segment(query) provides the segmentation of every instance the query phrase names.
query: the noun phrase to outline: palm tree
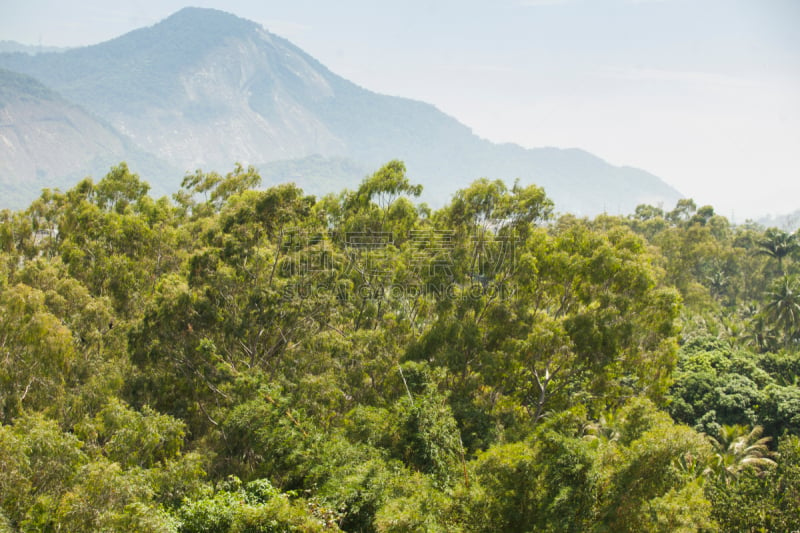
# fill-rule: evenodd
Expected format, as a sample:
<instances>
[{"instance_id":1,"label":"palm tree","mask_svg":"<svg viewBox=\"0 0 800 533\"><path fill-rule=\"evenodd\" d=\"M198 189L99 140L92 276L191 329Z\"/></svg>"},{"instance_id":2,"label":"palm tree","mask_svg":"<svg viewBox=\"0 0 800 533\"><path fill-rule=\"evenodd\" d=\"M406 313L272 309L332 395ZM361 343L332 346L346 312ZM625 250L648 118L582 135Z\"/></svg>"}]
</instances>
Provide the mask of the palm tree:
<instances>
[{"instance_id":1,"label":"palm tree","mask_svg":"<svg viewBox=\"0 0 800 533\"><path fill-rule=\"evenodd\" d=\"M764 309L767 316L774 325L784 332L785 343L788 345L800 335L800 285L797 278L793 276L785 276L775 281L767 294L768 302Z\"/></svg>"},{"instance_id":2,"label":"palm tree","mask_svg":"<svg viewBox=\"0 0 800 533\"><path fill-rule=\"evenodd\" d=\"M760 425L748 430L747 426L739 425L728 426L723 424L719 432L718 438L707 437L715 452L713 463L706 469L706 473L715 473L728 483L742 472L748 469L754 470L758 474L762 474L769 468L775 466L774 458L776 454L770 451L767 444L772 437L762 437L763 429Z\"/></svg>"},{"instance_id":3,"label":"palm tree","mask_svg":"<svg viewBox=\"0 0 800 533\"><path fill-rule=\"evenodd\" d=\"M763 237L758 244L759 249L754 252L758 255L765 255L777 259L779 268L782 274L784 274L783 263L783 258L800 249L800 243L798 240L798 234L791 234L776 228L768 228Z\"/></svg>"},{"instance_id":4,"label":"palm tree","mask_svg":"<svg viewBox=\"0 0 800 533\"><path fill-rule=\"evenodd\" d=\"M761 353L772 351L776 351L779 347L779 335L771 326L768 322L763 313L758 313L750 318L747 323L742 339L747 346Z\"/></svg>"},{"instance_id":5,"label":"palm tree","mask_svg":"<svg viewBox=\"0 0 800 533\"><path fill-rule=\"evenodd\" d=\"M706 277L709 288L713 296L720 297L723 295L729 284L729 278L725 271L719 265L715 265L711 271Z\"/></svg>"},{"instance_id":6,"label":"palm tree","mask_svg":"<svg viewBox=\"0 0 800 533\"><path fill-rule=\"evenodd\" d=\"M619 440L620 436L618 429L619 421L613 412L608 412L602 413L598 421L586 423L583 429L584 438L593 442L597 445L601 444L605 445Z\"/></svg>"}]
</instances>

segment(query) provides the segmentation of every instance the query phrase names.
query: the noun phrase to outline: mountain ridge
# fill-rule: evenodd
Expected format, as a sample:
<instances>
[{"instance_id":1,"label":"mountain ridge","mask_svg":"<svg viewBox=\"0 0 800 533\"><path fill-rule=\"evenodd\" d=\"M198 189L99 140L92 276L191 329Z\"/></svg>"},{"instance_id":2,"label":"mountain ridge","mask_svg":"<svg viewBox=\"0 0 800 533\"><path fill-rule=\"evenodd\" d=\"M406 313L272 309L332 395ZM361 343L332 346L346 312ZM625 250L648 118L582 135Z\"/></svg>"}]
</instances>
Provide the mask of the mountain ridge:
<instances>
[{"instance_id":1,"label":"mountain ridge","mask_svg":"<svg viewBox=\"0 0 800 533\"><path fill-rule=\"evenodd\" d=\"M310 156L351 161L338 169L375 168L391 158L405 160L411 177L425 186L425 200L441 205L454 191L479 177L539 183L562 209L588 215L617 207L630 212L639 202L674 203L681 195L657 177L642 170L613 166L584 150L551 148L526 149L514 144L494 144L475 135L470 128L428 103L375 93L340 77L291 42L264 29L256 23L222 11L187 7L158 23L93 46L34 56L0 53L0 67L28 74L105 121L142 150L183 171L229 169L236 161L275 168L278 161L311 161ZM347 174L342 176L343 183L364 177ZM177 187L178 175L172 183L163 183L166 189Z\"/></svg>"},{"instance_id":2,"label":"mountain ridge","mask_svg":"<svg viewBox=\"0 0 800 533\"><path fill-rule=\"evenodd\" d=\"M57 52L62 52L68 50L68 47L61 47L25 44L10 40L0 40L0 53L23 53L29 55L34 55L42 53Z\"/></svg>"}]
</instances>

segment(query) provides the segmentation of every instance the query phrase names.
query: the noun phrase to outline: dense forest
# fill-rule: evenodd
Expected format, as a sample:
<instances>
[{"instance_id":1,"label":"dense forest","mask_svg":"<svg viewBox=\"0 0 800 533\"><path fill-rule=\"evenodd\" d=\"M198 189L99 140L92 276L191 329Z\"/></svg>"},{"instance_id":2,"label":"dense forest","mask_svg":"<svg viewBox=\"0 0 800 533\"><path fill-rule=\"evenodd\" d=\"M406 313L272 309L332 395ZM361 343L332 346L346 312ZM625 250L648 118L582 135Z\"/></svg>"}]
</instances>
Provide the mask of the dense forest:
<instances>
[{"instance_id":1,"label":"dense forest","mask_svg":"<svg viewBox=\"0 0 800 533\"><path fill-rule=\"evenodd\" d=\"M708 207L683 199L671 210L642 204L633 215L586 218L558 214L542 188L482 179L455 193L449 204L437 211L415 201L422 191L393 160L352 190L315 199L290 183L262 190L256 169L239 167L227 174L189 173L173 198L151 198L148 185L122 163L97 182L87 178L66 192L46 190L25 210L0 213L0 531L270 532L274 531L441 532L610 531L792 531L800 528L800 235L752 224L734 225Z\"/></svg>"}]
</instances>

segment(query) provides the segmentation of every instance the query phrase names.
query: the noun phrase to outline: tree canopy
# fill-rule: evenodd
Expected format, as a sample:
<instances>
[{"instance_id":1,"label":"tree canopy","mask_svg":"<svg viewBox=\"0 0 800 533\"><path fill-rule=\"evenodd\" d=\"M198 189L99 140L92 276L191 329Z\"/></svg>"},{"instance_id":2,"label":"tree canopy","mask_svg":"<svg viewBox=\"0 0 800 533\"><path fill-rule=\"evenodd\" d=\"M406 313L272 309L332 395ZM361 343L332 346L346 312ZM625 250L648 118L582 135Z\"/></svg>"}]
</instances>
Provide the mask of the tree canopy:
<instances>
[{"instance_id":1,"label":"tree canopy","mask_svg":"<svg viewBox=\"0 0 800 533\"><path fill-rule=\"evenodd\" d=\"M291 183L262 188L256 168L239 166L226 175L199 170L187 175L174 198L151 198L148 185L123 163L96 182L87 178L68 191L47 190L25 210L0 212L0 531L160 531L169 532L322 531L756 531L800 529L800 394L797 387L800 370L799 235L747 223L739 226L686 198L672 210L642 205L631 216L559 216L542 187L479 179L438 210L415 202L421 191L400 161L390 161L354 189L316 199Z\"/></svg>"}]
</instances>

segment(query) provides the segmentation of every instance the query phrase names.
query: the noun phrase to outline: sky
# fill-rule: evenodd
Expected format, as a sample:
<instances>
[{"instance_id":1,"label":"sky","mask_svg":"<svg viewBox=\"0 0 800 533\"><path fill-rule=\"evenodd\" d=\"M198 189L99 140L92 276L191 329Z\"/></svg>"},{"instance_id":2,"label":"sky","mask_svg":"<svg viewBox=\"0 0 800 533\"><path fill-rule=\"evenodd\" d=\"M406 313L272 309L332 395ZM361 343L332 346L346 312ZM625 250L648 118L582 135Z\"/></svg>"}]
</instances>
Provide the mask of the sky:
<instances>
[{"instance_id":1,"label":"sky","mask_svg":"<svg viewBox=\"0 0 800 533\"><path fill-rule=\"evenodd\" d=\"M638 167L654 173L700 205L712 204L717 212L739 222L769 213L787 213L800 209L800 0L406 0L401 3L376 0L295 1L193 0L0 0L0 39L45 46L84 46L104 41L142 26L149 26L187 5L217 8L260 23L269 30L292 41L336 73L372 91L426 101L470 127L477 135L495 142L512 142L527 147L551 146L583 148L614 164Z\"/></svg>"}]
</instances>

